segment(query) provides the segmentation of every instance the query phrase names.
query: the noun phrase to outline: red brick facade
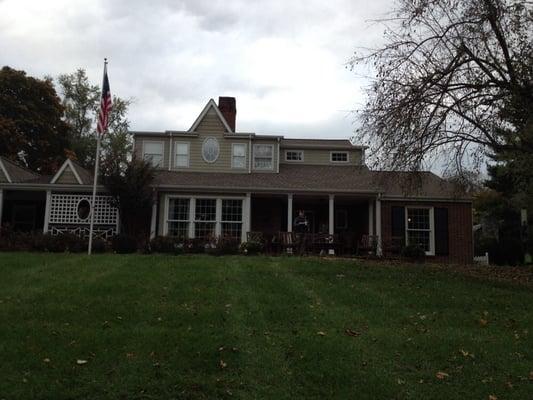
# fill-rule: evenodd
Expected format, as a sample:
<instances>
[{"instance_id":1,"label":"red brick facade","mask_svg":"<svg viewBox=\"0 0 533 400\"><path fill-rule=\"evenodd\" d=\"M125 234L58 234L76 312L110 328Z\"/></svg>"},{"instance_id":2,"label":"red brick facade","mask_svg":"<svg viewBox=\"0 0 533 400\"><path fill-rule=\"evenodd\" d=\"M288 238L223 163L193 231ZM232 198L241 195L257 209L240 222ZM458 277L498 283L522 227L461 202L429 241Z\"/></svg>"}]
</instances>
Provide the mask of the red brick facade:
<instances>
[{"instance_id":1,"label":"red brick facade","mask_svg":"<svg viewBox=\"0 0 533 400\"><path fill-rule=\"evenodd\" d=\"M440 207L448 209L449 256L436 256L428 257L428 261L434 261L465 264L471 264L473 261L473 246L472 223L472 207L471 203L462 203L442 202L438 203L428 202L421 202L381 201L382 234L383 240L386 241L390 239L392 231L392 206L413 206L418 205L428 207Z\"/></svg>"}]
</instances>

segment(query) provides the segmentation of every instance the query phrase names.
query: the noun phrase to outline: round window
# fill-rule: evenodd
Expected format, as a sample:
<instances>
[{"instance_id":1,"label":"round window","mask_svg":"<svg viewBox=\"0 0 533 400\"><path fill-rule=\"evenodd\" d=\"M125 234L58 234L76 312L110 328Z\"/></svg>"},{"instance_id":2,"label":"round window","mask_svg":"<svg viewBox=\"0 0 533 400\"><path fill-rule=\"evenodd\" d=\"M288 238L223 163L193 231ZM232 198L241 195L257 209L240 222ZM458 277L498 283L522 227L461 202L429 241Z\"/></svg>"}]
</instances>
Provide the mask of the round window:
<instances>
[{"instance_id":1,"label":"round window","mask_svg":"<svg viewBox=\"0 0 533 400\"><path fill-rule=\"evenodd\" d=\"M219 154L219 144L217 139L212 137L210 137L204 140L202 147L202 154L203 158L206 162L211 163L215 162L218 158Z\"/></svg>"},{"instance_id":2,"label":"round window","mask_svg":"<svg viewBox=\"0 0 533 400\"><path fill-rule=\"evenodd\" d=\"M77 210L78 216L81 220L85 220L89 217L90 213L90 209L91 209L89 201L85 199L82 199L78 204L78 208Z\"/></svg>"}]
</instances>

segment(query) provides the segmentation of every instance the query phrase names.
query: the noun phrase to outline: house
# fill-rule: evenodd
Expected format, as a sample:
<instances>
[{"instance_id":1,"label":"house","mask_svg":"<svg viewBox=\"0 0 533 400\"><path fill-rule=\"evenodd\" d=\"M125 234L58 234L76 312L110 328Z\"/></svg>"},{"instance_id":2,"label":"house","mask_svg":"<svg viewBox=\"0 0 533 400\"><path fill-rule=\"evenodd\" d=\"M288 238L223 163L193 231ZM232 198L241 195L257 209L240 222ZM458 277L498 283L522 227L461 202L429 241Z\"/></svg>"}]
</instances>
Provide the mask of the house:
<instances>
[{"instance_id":1,"label":"house","mask_svg":"<svg viewBox=\"0 0 533 400\"><path fill-rule=\"evenodd\" d=\"M371 170L365 165L365 147L354 145L348 140L318 139L296 139L238 131L236 127L236 100L231 97L220 97L218 104L213 100L209 101L187 131L133 131L135 155L153 164L156 169L154 188L156 195L153 205L150 231L152 236L169 235L185 238L230 237L243 241L247 240L248 232L260 232L263 236L293 231L293 221L299 209L305 212L311 233L332 235L338 241L354 243L367 236L379 238L377 253L387 252L387 244L399 238L405 244L420 244L430 258L447 262L470 263L473 256L471 199L458 192L453 185L430 172L415 173ZM80 203L89 199L91 173L69 159L53 177L40 177L3 159L4 181L0 174L0 191L3 195L3 222L9 221L56 233L71 229L84 234L89 220L80 218ZM104 188L99 188L96 228L100 235L108 236L118 233L118 214L108 205ZM22 221L30 219L30 213L24 210L23 198L39 192L40 203L35 205L33 223ZM405 182L417 182L409 190Z\"/></svg>"}]
</instances>

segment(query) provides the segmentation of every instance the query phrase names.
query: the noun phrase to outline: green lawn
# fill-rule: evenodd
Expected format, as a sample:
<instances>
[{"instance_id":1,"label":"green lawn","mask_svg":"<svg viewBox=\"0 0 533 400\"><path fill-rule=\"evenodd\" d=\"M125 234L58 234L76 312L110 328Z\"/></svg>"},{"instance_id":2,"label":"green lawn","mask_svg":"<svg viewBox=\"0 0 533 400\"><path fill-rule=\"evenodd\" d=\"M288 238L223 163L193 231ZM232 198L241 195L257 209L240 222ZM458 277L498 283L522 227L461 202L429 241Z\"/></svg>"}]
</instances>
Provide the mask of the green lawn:
<instances>
[{"instance_id":1,"label":"green lawn","mask_svg":"<svg viewBox=\"0 0 533 400\"><path fill-rule=\"evenodd\" d=\"M358 261L337 261L314 259L251 257L96 255L90 258L84 255L0 253L0 399L203 399L207 398L264 399L490 399L533 399L533 291L530 286L493 282L424 266L361 265Z\"/></svg>"}]
</instances>

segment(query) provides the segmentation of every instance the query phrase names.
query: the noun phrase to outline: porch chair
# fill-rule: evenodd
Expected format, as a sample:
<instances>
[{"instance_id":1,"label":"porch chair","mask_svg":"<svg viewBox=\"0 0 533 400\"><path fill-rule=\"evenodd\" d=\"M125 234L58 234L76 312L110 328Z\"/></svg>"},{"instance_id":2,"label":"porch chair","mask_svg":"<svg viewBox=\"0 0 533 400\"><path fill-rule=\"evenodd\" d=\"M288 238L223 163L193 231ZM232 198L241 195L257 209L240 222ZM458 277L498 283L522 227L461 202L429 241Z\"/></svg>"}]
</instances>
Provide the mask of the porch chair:
<instances>
[{"instance_id":1,"label":"porch chair","mask_svg":"<svg viewBox=\"0 0 533 400\"><path fill-rule=\"evenodd\" d=\"M293 232L279 232L278 236L279 238L279 242L282 252L286 252L289 253L289 249L291 249L291 251L294 255L294 252L297 248L297 244L295 238L295 236Z\"/></svg>"},{"instance_id":2,"label":"porch chair","mask_svg":"<svg viewBox=\"0 0 533 400\"><path fill-rule=\"evenodd\" d=\"M375 235L366 235L365 233L357 244L356 255L360 256L362 255L367 256L372 255L376 255L377 248L379 237Z\"/></svg>"},{"instance_id":3,"label":"porch chair","mask_svg":"<svg viewBox=\"0 0 533 400\"><path fill-rule=\"evenodd\" d=\"M250 241L264 244L264 237L263 232L259 231L249 231L246 233L247 237L247 241Z\"/></svg>"}]
</instances>

